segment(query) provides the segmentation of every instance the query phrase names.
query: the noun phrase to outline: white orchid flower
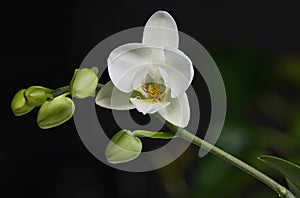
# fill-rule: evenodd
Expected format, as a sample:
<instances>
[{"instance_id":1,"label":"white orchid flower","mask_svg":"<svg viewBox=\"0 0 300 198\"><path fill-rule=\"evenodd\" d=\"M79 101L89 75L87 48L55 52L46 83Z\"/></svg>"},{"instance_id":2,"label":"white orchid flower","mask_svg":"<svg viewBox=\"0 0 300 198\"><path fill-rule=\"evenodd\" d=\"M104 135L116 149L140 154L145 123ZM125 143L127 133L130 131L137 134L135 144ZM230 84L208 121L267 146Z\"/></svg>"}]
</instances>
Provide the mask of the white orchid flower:
<instances>
[{"instance_id":1,"label":"white orchid flower","mask_svg":"<svg viewBox=\"0 0 300 198\"><path fill-rule=\"evenodd\" d=\"M192 81L194 74L193 66L191 61L182 51L178 50L179 37L176 23L170 14L164 11L156 11L147 22L144 28L142 43L130 43L121 46L112 51L108 59L108 71L111 79L98 93L96 99L96 103L100 106L112 109L121 110L136 109L144 114L149 114L158 113L166 120L179 127L186 127L190 118L190 109L187 94L185 93Z\"/></svg>"}]
</instances>

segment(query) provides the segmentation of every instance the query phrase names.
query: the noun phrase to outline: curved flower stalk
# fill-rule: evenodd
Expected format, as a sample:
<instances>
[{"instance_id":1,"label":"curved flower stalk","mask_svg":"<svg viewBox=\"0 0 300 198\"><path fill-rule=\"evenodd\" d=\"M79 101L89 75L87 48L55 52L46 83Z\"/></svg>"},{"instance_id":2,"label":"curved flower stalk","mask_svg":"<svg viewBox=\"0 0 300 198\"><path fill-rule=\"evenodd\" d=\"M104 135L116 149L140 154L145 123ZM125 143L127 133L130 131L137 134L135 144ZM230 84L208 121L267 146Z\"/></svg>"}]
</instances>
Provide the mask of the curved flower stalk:
<instances>
[{"instance_id":1,"label":"curved flower stalk","mask_svg":"<svg viewBox=\"0 0 300 198\"><path fill-rule=\"evenodd\" d=\"M190 110L188 98L185 92L191 83L194 73L192 62L183 52L178 49L179 39L177 27L176 23L170 14L164 11L158 11L151 16L144 28L142 43L130 43L121 46L112 51L108 59L108 69L111 80L98 93L96 99L96 104L103 107L118 110L126 110L135 108L144 114L152 114L157 112L166 120L179 127L186 127L190 118Z\"/></svg>"}]
</instances>

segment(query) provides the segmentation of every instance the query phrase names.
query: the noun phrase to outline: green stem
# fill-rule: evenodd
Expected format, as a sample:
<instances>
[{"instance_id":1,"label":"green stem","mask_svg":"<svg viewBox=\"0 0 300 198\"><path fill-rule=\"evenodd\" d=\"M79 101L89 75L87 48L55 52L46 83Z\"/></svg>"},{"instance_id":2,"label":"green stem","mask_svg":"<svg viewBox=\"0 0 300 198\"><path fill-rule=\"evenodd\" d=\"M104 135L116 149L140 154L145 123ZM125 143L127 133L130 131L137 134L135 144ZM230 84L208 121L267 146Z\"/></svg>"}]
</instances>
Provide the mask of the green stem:
<instances>
[{"instance_id":1,"label":"green stem","mask_svg":"<svg viewBox=\"0 0 300 198\"><path fill-rule=\"evenodd\" d=\"M95 91L96 95L104 85L99 83L98 82L96 89L96 93Z\"/></svg>"},{"instance_id":2,"label":"green stem","mask_svg":"<svg viewBox=\"0 0 300 198\"><path fill-rule=\"evenodd\" d=\"M201 146L206 150L220 158L226 161L247 173L264 183L276 192L277 192L280 197L289 198L295 198L295 196L287 189L283 186L278 183L268 176L251 166L230 154L211 144L185 130L186 129L179 128L168 122L166 122L163 118L158 115L157 116L158 118L164 122L165 122L166 126L171 129L175 134L176 132L176 136L184 139L190 142L199 147ZM54 97L60 95L64 93L69 92L69 86L64 86L53 91L53 95ZM103 85L99 83L96 89L96 94L103 86Z\"/></svg>"},{"instance_id":3,"label":"green stem","mask_svg":"<svg viewBox=\"0 0 300 198\"><path fill-rule=\"evenodd\" d=\"M176 132L176 136L184 139L188 141L193 143L195 145L200 147L200 146L211 153L233 165L247 173L264 183L276 192L277 192L280 197L289 198L295 198L295 197L291 192L268 176L256 169L237 158L228 153L213 145L192 134L186 130L175 126L170 123L166 122L166 126L171 129L175 134Z\"/></svg>"},{"instance_id":4,"label":"green stem","mask_svg":"<svg viewBox=\"0 0 300 198\"><path fill-rule=\"evenodd\" d=\"M55 97L56 97L65 93L69 92L70 87L68 86L63 86L65 87L61 87L56 89L52 92L54 98Z\"/></svg>"},{"instance_id":5,"label":"green stem","mask_svg":"<svg viewBox=\"0 0 300 198\"><path fill-rule=\"evenodd\" d=\"M54 90L53 91L52 93L53 97L57 97L57 96L61 95L70 91L70 86L62 86L64 87L60 87ZM96 93L98 93L98 91L105 85L98 83L96 89Z\"/></svg>"}]
</instances>

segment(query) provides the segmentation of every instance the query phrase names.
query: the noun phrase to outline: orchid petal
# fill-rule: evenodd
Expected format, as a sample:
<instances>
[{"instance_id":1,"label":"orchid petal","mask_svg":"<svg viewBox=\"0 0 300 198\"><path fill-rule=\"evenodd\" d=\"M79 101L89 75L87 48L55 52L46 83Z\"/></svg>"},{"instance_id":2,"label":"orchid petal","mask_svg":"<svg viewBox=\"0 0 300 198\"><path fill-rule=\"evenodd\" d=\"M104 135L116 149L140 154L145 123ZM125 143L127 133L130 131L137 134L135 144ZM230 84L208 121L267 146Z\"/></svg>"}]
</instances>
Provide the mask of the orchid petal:
<instances>
[{"instance_id":1,"label":"orchid petal","mask_svg":"<svg viewBox=\"0 0 300 198\"><path fill-rule=\"evenodd\" d=\"M142 70L149 67L152 62L152 50L148 47L139 43L129 43L131 44L126 44L119 47L112 51L108 59L108 69L109 75L113 83L120 91L128 93L132 91L134 88L132 84L134 77L138 71Z\"/></svg>"},{"instance_id":2,"label":"orchid petal","mask_svg":"<svg viewBox=\"0 0 300 198\"><path fill-rule=\"evenodd\" d=\"M166 85L171 89L171 97L174 98L183 94L187 89L191 83L194 75L194 71L193 66L191 61L184 53L177 49L166 49L164 50L165 58L165 64L163 64L159 65L159 69L162 76L165 82L169 84Z\"/></svg>"},{"instance_id":3,"label":"orchid petal","mask_svg":"<svg viewBox=\"0 0 300 198\"><path fill-rule=\"evenodd\" d=\"M164 49L159 47L150 47L152 51L152 60L155 64L155 62L158 63L165 62L165 60Z\"/></svg>"},{"instance_id":4,"label":"orchid petal","mask_svg":"<svg viewBox=\"0 0 300 198\"><path fill-rule=\"evenodd\" d=\"M148 73L149 73L149 69L147 68L143 69L142 69L137 72L136 73L132 82L133 88L136 90L141 87L144 82L145 84L144 80L145 80Z\"/></svg>"},{"instance_id":5,"label":"orchid petal","mask_svg":"<svg viewBox=\"0 0 300 198\"><path fill-rule=\"evenodd\" d=\"M153 101L149 99L143 99L131 98L130 100L134 106L135 106L138 111L143 113L144 115L148 113L151 114L152 114L166 107L171 103L169 102L159 102Z\"/></svg>"},{"instance_id":6,"label":"orchid petal","mask_svg":"<svg viewBox=\"0 0 300 198\"><path fill-rule=\"evenodd\" d=\"M169 13L164 11L157 11L150 17L146 24L144 28L143 37L142 43L151 46L165 47L178 48L179 40L178 32L176 23L175 21Z\"/></svg>"},{"instance_id":7,"label":"orchid petal","mask_svg":"<svg viewBox=\"0 0 300 198\"><path fill-rule=\"evenodd\" d=\"M173 124L179 127L183 127L183 128L187 126L190 118L190 109L187 94L184 92L182 95L177 98L170 98L170 100L171 104L166 107L166 108L159 111L159 113L164 119Z\"/></svg>"},{"instance_id":8,"label":"orchid petal","mask_svg":"<svg viewBox=\"0 0 300 198\"><path fill-rule=\"evenodd\" d=\"M97 95L95 100L96 104L102 107L111 109L120 110L124 110L133 109L135 108L133 104L129 102L131 94L133 93L125 93L120 91L115 87L111 81L110 81L104 85L100 90Z\"/></svg>"}]
</instances>

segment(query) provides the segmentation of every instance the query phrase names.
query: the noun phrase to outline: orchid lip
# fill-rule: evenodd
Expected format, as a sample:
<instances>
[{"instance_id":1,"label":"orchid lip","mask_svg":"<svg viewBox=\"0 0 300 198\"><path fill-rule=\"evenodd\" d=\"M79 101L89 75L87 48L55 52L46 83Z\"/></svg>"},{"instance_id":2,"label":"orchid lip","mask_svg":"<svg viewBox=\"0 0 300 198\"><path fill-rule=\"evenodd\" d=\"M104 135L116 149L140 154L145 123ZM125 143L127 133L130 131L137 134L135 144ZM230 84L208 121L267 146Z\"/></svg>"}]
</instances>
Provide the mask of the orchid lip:
<instances>
[{"instance_id":1,"label":"orchid lip","mask_svg":"<svg viewBox=\"0 0 300 198\"><path fill-rule=\"evenodd\" d=\"M135 106L138 111L143 113L144 115L147 114L152 114L157 112L163 109L169 105L170 105L170 102L159 101L151 99L144 99L130 98L131 103Z\"/></svg>"}]
</instances>

